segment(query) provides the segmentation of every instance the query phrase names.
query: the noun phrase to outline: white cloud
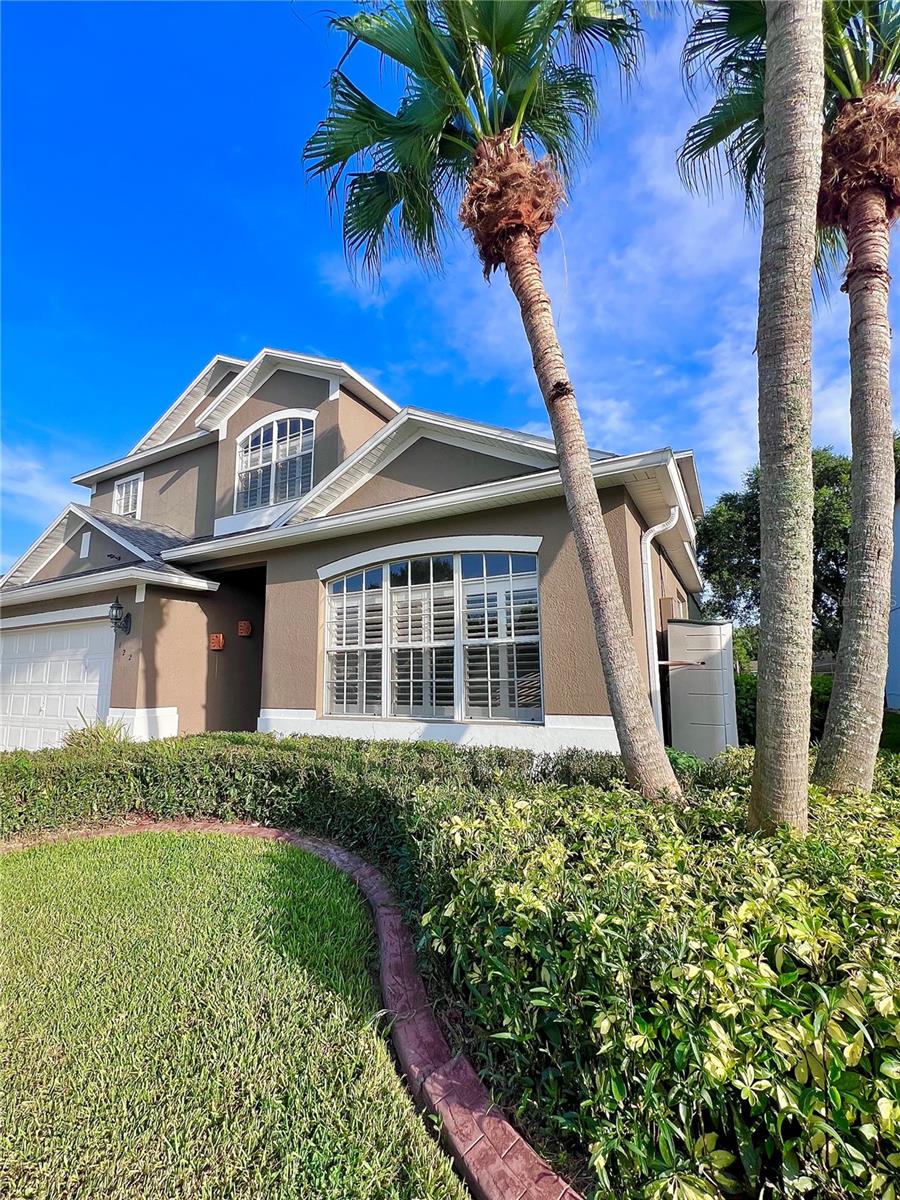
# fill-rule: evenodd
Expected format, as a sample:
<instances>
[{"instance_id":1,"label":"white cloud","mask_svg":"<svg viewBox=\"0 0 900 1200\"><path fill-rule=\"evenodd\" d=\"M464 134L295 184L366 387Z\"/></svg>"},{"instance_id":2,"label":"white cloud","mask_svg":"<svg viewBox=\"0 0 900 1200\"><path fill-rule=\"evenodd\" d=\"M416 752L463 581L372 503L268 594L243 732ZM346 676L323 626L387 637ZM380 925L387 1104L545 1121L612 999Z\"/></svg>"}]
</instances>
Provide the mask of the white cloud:
<instances>
[{"instance_id":1,"label":"white cloud","mask_svg":"<svg viewBox=\"0 0 900 1200\"><path fill-rule=\"evenodd\" d=\"M67 478L78 468L63 451L40 452L34 447L24 444L4 443L0 449L2 457L2 471L0 475L0 491L7 517L29 525L43 527L69 502L84 498L84 492L70 483Z\"/></svg>"}]
</instances>

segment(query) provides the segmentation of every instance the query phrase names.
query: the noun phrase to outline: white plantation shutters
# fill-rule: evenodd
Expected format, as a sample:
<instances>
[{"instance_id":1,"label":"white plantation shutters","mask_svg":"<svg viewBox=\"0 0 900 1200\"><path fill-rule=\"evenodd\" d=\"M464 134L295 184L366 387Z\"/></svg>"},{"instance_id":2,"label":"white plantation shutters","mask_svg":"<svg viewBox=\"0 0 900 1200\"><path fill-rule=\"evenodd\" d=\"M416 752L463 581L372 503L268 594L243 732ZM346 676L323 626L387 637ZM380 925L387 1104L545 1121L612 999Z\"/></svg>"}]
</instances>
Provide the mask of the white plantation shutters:
<instances>
[{"instance_id":1,"label":"white plantation shutters","mask_svg":"<svg viewBox=\"0 0 900 1200\"><path fill-rule=\"evenodd\" d=\"M298 417L283 417L271 421L247 435L238 445L237 480L235 507L238 512L257 507L281 503L301 496L311 489L314 435L313 419Z\"/></svg>"},{"instance_id":2,"label":"white plantation shutters","mask_svg":"<svg viewBox=\"0 0 900 1200\"><path fill-rule=\"evenodd\" d=\"M534 555L486 553L461 555L461 570L465 611L463 635L464 645L466 716L479 719L534 720L541 717L541 690L538 609L538 582Z\"/></svg>"},{"instance_id":3,"label":"white plantation shutters","mask_svg":"<svg viewBox=\"0 0 900 1200\"><path fill-rule=\"evenodd\" d=\"M341 577L328 583L326 639L326 711L332 715L362 714L430 719L539 721L542 717L537 559L533 554L465 553L403 559Z\"/></svg>"}]
</instances>

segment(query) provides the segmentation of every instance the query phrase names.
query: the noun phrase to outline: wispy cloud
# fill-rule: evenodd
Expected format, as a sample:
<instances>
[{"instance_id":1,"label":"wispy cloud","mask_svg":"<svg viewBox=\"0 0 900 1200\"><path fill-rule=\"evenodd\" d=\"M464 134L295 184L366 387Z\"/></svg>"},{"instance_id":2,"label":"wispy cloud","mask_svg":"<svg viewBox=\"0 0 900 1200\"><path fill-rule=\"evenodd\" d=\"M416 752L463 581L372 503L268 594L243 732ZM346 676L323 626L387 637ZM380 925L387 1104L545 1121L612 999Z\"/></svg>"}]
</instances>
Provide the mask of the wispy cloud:
<instances>
[{"instance_id":1,"label":"wispy cloud","mask_svg":"<svg viewBox=\"0 0 900 1200\"><path fill-rule=\"evenodd\" d=\"M0 473L0 497L3 503L4 522L31 527L36 531L47 524L69 502L85 498L85 492L69 483L69 476L83 464L74 461L66 452L57 449L46 451L24 443L4 442L0 448L0 459L2 466Z\"/></svg>"}]
</instances>

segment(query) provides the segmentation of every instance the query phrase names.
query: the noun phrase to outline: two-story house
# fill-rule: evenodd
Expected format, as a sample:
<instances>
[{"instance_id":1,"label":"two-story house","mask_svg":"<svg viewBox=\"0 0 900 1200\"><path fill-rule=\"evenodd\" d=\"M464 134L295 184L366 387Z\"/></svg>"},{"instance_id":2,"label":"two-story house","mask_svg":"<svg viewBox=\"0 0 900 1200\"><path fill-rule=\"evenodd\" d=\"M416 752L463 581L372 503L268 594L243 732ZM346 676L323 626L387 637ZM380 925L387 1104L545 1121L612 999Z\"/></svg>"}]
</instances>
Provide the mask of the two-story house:
<instances>
[{"instance_id":1,"label":"two-story house","mask_svg":"<svg viewBox=\"0 0 900 1200\"><path fill-rule=\"evenodd\" d=\"M551 440L414 408L400 408L345 363L266 349L249 361L216 356L128 454L75 477L90 495L68 506L2 579L2 746L6 748L54 745L69 726L98 719L122 721L136 738L223 729L440 739L552 749L574 744L609 750L616 746L588 604ZM660 714L659 638L668 620L687 616L702 585L694 553L694 522L702 508L693 454L661 449L624 456L595 452L594 473L649 694Z\"/></svg>"}]
</instances>

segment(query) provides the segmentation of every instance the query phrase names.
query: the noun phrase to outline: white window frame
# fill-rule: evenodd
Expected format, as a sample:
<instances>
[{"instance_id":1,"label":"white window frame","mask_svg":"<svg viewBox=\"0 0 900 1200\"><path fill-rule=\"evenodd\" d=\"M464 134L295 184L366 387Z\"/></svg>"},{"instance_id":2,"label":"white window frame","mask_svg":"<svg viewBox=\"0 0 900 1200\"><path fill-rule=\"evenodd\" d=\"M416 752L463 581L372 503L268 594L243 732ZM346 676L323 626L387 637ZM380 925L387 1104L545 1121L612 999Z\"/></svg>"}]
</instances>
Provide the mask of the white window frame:
<instances>
[{"instance_id":1,"label":"white window frame","mask_svg":"<svg viewBox=\"0 0 900 1200\"><path fill-rule=\"evenodd\" d=\"M297 409L285 409L265 416L241 431L235 439L235 459L233 497L233 515L241 515L245 513L293 503L312 490L315 470L315 451L317 410ZM276 473L276 461L274 457L274 449L277 439L277 422L289 419L309 420L312 424L312 448L308 451L302 451L298 458L309 453L310 462L309 487L306 491L282 501L275 501L274 496ZM243 443L255 433L269 425L273 425L273 455L268 498L259 504L243 508L238 508L241 454Z\"/></svg>"},{"instance_id":2,"label":"white window frame","mask_svg":"<svg viewBox=\"0 0 900 1200\"><path fill-rule=\"evenodd\" d=\"M115 480L113 490L113 513L117 515L131 517L137 520L141 519L144 472L139 472ZM137 497L135 511L126 513L121 511L120 500L120 488L135 481L137 482Z\"/></svg>"},{"instance_id":3,"label":"white window frame","mask_svg":"<svg viewBox=\"0 0 900 1200\"><path fill-rule=\"evenodd\" d=\"M540 560L534 542L541 540L525 539L509 538L502 545L499 538L475 539L480 545L458 549L459 541L453 538L454 549L441 548L439 538L429 543L407 543L401 548L415 547L415 552L389 554L391 547L338 561L332 565L343 568L324 576L325 567L319 571L325 590L325 616L323 690L322 712L329 720L381 720L444 723L469 723L473 721L524 726L541 725L545 721L543 656L540 605ZM452 557L453 563L454 627L453 645L454 667L454 716L438 715L429 716L396 714L392 711L393 699L391 684L393 654L396 648L392 632L390 564L417 557ZM466 634L462 555L492 552L531 555L535 558L537 593L537 633L533 637L475 638ZM534 718L519 718L466 715L465 646L482 645L501 647L520 644L536 644L538 652L539 712ZM330 585L360 573L364 575L361 597L365 596L365 571L376 567L382 570L381 599L382 627L380 644L332 645L332 594ZM381 654L381 713L366 713L364 699L361 712L332 712L329 693L331 654L356 651L362 660L364 650L379 650ZM421 649L426 646L426 638L421 645L413 644L400 648ZM491 576L486 579L508 580L516 576ZM364 689L365 677L359 678L359 688Z\"/></svg>"},{"instance_id":4,"label":"white window frame","mask_svg":"<svg viewBox=\"0 0 900 1200\"><path fill-rule=\"evenodd\" d=\"M79 559L85 559L89 557L90 553L91 535L91 531L87 530L81 534L79 554Z\"/></svg>"}]
</instances>

